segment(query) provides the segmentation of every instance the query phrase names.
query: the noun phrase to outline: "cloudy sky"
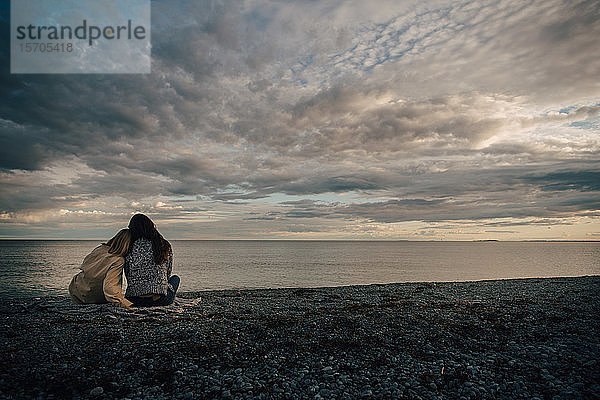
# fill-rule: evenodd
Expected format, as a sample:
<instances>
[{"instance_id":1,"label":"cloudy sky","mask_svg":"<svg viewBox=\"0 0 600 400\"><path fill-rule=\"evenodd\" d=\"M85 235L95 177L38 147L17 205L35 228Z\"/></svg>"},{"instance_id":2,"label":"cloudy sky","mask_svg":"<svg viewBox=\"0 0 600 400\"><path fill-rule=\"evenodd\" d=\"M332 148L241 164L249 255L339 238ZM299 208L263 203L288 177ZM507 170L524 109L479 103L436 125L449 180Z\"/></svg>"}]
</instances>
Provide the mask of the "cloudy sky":
<instances>
[{"instance_id":1,"label":"cloudy sky","mask_svg":"<svg viewBox=\"0 0 600 400\"><path fill-rule=\"evenodd\" d=\"M10 75L8 1L1 1L0 138L0 237L63 238L105 238L126 225L133 212L147 212L167 238L230 239L384 239L441 240L600 239L600 1L404 1L392 0L242 1L152 0L152 74L141 75Z\"/></svg>"}]
</instances>

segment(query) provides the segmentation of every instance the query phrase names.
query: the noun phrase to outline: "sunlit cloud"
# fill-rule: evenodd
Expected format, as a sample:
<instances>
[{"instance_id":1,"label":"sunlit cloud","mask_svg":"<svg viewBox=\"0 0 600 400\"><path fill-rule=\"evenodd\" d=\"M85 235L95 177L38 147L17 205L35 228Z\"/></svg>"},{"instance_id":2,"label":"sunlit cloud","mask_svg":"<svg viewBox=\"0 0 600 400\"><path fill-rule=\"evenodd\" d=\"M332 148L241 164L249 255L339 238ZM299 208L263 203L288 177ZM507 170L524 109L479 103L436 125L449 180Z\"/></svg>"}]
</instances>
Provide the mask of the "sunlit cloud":
<instances>
[{"instance_id":1,"label":"sunlit cloud","mask_svg":"<svg viewBox=\"0 0 600 400\"><path fill-rule=\"evenodd\" d=\"M594 2L521 1L411 1L246 2L181 1L152 1L152 75L10 75L7 37L3 35L0 113L0 236L7 237L103 237L124 226L133 212L147 212L172 238L281 238L480 239L491 236L506 239L591 239L600 228L600 57L595 49L600 32L600 6ZM3 13L0 23L7 33L9 21Z\"/></svg>"}]
</instances>

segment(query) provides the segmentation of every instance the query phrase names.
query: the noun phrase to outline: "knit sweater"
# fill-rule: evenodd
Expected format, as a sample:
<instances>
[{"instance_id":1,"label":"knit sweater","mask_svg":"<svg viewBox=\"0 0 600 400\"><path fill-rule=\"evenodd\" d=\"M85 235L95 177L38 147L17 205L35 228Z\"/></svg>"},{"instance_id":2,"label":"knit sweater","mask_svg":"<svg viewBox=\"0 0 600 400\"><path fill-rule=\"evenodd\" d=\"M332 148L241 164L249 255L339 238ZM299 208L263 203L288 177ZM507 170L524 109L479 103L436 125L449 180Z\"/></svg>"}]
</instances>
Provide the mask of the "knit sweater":
<instances>
[{"instance_id":1,"label":"knit sweater","mask_svg":"<svg viewBox=\"0 0 600 400\"><path fill-rule=\"evenodd\" d=\"M160 264L156 264L154 260L151 240L144 238L138 238L132 245L130 250L125 258L125 266L124 270L127 281L126 297L133 297L151 294L166 295L169 288L173 290L168 281L172 271L172 253L170 253L168 259Z\"/></svg>"}]
</instances>

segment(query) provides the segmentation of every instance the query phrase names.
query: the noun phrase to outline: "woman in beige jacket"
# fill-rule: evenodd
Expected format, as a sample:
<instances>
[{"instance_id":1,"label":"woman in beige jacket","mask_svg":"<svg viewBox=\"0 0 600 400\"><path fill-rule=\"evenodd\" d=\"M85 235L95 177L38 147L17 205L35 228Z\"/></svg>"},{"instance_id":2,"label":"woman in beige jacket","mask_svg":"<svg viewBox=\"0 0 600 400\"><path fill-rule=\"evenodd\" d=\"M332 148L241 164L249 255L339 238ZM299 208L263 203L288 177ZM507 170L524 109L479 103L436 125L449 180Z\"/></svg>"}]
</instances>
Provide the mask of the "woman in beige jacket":
<instances>
[{"instance_id":1,"label":"woman in beige jacket","mask_svg":"<svg viewBox=\"0 0 600 400\"><path fill-rule=\"evenodd\" d=\"M74 276L69 286L69 291L73 302L77 304L104 303L108 302L129 309L133 303L124 298L122 287L122 275L124 263L124 254L129 250L130 242L130 234L128 229L122 229L113 238L97 247L84 259L80 268L81 272Z\"/></svg>"}]
</instances>

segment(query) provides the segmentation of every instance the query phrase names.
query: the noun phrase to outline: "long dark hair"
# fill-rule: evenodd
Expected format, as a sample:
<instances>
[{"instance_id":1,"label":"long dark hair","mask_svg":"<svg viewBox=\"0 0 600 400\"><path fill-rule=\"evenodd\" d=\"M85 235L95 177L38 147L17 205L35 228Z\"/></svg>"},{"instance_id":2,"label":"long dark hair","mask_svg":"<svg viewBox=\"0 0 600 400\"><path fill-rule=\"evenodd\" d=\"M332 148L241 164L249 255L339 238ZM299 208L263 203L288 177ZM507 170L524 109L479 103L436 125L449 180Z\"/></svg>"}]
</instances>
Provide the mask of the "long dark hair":
<instances>
[{"instance_id":1,"label":"long dark hair","mask_svg":"<svg viewBox=\"0 0 600 400\"><path fill-rule=\"evenodd\" d=\"M145 238L151 241L152 245L153 256L155 263L160 264L167 260L172 250L170 244L158 231L150 218L143 214L135 214L130 220L128 227L131 235L131 243L133 244L138 238Z\"/></svg>"}]
</instances>

